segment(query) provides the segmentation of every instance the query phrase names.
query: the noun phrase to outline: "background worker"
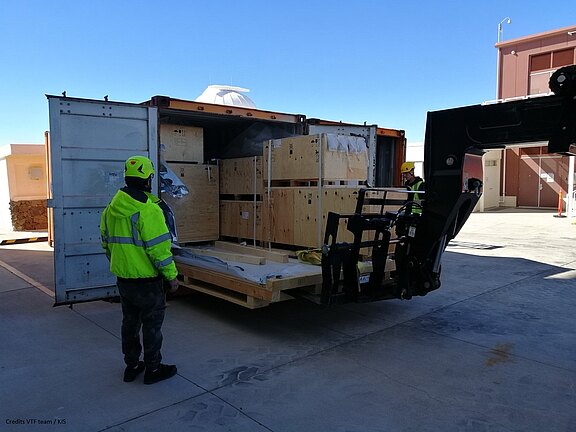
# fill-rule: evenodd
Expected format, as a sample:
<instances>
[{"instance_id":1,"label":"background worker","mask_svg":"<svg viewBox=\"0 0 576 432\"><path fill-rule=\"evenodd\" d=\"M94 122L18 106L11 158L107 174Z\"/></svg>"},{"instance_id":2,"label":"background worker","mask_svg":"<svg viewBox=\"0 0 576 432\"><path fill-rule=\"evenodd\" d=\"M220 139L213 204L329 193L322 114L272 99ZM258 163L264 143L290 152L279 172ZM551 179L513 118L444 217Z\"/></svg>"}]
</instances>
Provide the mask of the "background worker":
<instances>
[{"instance_id":1,"label":"background worker","mask_svg":"<svg viewBox=\"0 0 576 432\"><path fill-rule=\"evenodd\" d=\"M151 184L155 171L152 163L148 158L141 156L133 156L126 161L124 174L126 186L119 190L102 213L100 228L103 247L110 262L110 270L117 278L117 284L121 300L123 316L121 336L125 364L124 381L131 382L145 370L144 383L151 384L174 376L177 372L176 366L162 364L161 348L163 338L161 329L164 318L166 303L166 293L164 289L164 280L169 281L169 290L174 291L178 288L177 271L171 251L171 237L164 218L164 214L158 204L160 200L151 193ZM143 349L139 338L142 330L142 343L144 347L144 361L139 361Z\"/></svg>"},{"instance_id":2,"label":"background worker","mask_svg":"<svg viewBox=\"0 0 576 432\"><path fill-rule=\"evenodd\" d=\"M416 192L425 190L425 184L422 178L415 175L414 170L415 170L415 166L414 162L408 161L401 164L401 172L403 179L404 185L408 190ZM412 197L411 196L411 201L420 204L422 200L422 198L418 193L414 193ZM421 207L416 206L410 210L414 213L421 213Z\"/></svg>"}]
</instances>

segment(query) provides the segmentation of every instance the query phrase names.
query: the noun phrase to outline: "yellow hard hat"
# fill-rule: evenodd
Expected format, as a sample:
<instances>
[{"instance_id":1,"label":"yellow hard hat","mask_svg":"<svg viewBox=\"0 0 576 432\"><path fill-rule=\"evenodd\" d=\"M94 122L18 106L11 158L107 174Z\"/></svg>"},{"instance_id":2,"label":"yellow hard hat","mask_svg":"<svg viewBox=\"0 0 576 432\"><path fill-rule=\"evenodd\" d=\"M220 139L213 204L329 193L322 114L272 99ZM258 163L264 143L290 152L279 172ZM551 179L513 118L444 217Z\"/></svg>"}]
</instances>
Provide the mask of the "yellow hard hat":
<instances>
[{"instance_id":1,"label":"yellow hard hat","mask_svg":"<svg viewBox=\"0 0 576 432\"><path fill-rule=\"evenodd\" d=\"M401 166L401 172L402 174L407 173L415 169L415 165L414 162L404 162Z\"/></svg>"},{"instance_id":2,"label":"yellow hard hat","mask_svg":"<svg viewBox=\"0 0 576 432\"><path fill-rule=\"evenodd\" d=\"M150 159L146 157L142 156L132 156L126 160L124 174L125 177L136 177L144 179L148 178L155 173L153 165Z\"/></svg>"}]
</instances>

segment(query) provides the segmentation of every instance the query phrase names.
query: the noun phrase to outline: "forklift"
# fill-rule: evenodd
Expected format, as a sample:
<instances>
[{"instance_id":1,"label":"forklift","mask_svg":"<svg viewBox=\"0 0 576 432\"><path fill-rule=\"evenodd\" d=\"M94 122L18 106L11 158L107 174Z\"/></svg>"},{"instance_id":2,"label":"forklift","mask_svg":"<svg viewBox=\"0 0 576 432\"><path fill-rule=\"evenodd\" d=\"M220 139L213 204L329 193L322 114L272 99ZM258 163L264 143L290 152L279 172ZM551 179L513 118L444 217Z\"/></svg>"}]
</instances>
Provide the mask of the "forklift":
<instances>
[{"instance_id":1,"label":"forklift","mask_svg":"<svg viewBox=\"0 0 576 432\"><path fill-rule=\"evenodd\" d=\"M513 145L543 141L548 142L548 152L564 155L576 155L576 64L556 70L548 83L553 95L487 105L478 105L438 111L428 113L424 149L424 176L426 180L425 196L422 202L416 202L411 191L386 188L366 188L359 191L356 208L353 214L330 213L327 220L322 257L322 285L320 304L331 304L375 301L385 299L409 299L415 296L423 296L441 286L441 259L447 245L459 232L469 217L482 194L483 165L482 156L486 150L503 149ZM338 242L338 221L347 219L347 229L355 238L349 243ZM371 250L371 263L364 264L362 250ZM421 207L421 211L412 211L415 206Z\"/></svg>"}]
</instances>

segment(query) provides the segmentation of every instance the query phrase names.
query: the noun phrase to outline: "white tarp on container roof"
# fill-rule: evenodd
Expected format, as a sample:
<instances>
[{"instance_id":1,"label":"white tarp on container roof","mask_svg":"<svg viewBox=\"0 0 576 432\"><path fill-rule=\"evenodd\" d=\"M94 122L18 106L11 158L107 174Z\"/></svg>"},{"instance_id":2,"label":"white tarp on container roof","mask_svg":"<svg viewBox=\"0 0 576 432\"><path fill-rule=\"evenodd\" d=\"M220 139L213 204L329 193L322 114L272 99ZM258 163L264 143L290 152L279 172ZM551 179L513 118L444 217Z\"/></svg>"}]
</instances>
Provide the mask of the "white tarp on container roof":
<instances>
[{"instance_id":1,"label":"white tarp on container roof","mask_svg":"<svg viewBox=\"0 0 576 432\"><path fill-rule=\"evenodd\" d=\"M216 85L209 85L199 97L194 100L197 102L203 102L224 105L228 105L249 108L256 108L256 106L252 100L247 96L243 94L249 92L249 89L234 86Z\"/></svg>"}]
</instances>

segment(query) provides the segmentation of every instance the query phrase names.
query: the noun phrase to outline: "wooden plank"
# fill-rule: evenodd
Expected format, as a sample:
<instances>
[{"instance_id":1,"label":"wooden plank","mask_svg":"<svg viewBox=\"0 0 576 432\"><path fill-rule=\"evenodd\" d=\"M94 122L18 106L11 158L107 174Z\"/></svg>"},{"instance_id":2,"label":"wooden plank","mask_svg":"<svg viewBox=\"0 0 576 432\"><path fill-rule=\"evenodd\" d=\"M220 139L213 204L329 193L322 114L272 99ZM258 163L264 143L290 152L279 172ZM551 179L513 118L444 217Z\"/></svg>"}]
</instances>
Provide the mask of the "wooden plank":
<instances>
[{"instance_id":1,"label":"wooden plank","mask_svg":"<svg viewBox=\"0 0 576 432\"><path fill-rule=\"evenodd\" d=\"M263 286L256 283L247 281L222 273L177 262L176 264L180 274L184 276L234 291L239 292L252 297L268 301L272 301L272 292Z\"/></svg>"},{"instance_id":2,"label":"wooden plank","mask_svg":"<svg viewBox=\"0 0 576 432\"><path fill-rule=\"evenodd\" d=\"M232 261L256 265L262 265L266 263L266 258L261 256L239 253L223 251L219 251L214 249L188 248L190 252L198 255L215 257L221 259L225 261Z\"/></svg>"},{"instance_id":3,"label":"wooden plank","mask_svg":"<svg viewBox=\"0 0 576 432\"><path fill-rule=\"evenodd\" d=\"M219 298L238 305L252 309L268 306L271 302L260 299L241 293L213 285L197 281L191 278L185 277L185 280L181 282L181 286Z\"/></svg>"},{"instance_id":4,"label":"wooden plank","mask_svg":"<svg viewBox=\"0 0 576 432\"><path fill-rule=\"evenodd\" d=\"M161 195L174 213L179 243L184 243L202 241L216 241L219 237L219 188L218 167L214 165L209 165L174 163L167 163L170 168L188 188L189 194L181 198L176 198L166 193Z\"/></svg>"},{"instance_id":5,"label":"wooden plank","mask_svg":"<svg viewBox=\"0 0 576 432\"><path fill-rule=\"evenodd\" d=\"M246 245L241 245L233 243L220 241L216 241L215 244L216 247L222 249L242 253L264 257L268 261L278 262L281 263L285 263L289 262L289 255L285 253L275 252L264 249Z\"/></svg>"},{"instance_id":6,"label":"wooden plank","mask_svg":"<svg viewBox=\"0 0 576 432\"><path fill-rule=\"evenodd\" d=\"M304 275L300 275L291 277L272 279L268 279L266 285L267 289L273 292L281 291L283 290L297 288L312 286L322 283L321 267L310 267L315 269L314 271Z\"/></svg>"}]
</instances>

